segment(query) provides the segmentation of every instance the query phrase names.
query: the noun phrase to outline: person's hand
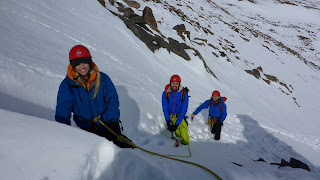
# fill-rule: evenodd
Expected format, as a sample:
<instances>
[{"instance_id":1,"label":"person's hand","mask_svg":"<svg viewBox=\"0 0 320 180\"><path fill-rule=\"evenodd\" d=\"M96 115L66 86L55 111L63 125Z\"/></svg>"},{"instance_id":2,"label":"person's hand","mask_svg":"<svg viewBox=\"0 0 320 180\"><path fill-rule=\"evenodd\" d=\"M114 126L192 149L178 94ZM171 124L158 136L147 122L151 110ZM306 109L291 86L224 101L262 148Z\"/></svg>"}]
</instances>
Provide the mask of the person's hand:
<instances>
[{"instance_id":1,"label":"person's hand","mask_svg":"<svg viewBox=\"0 0 320 180\"><path fill-rule=\"evenodd\" d=\"M173 125L169 124L167 129L171 132L177 131L176 130L178 127L178 125Z\"/></svg>"},{"instance_id":2,"label":"person's hand","mask_svg":"<svg viewBox=\"0 0 320 180\"><path fill-rule=\"evenodd\" d=\"M194 114L191 115L191 119L193 122L193 120L196 115Z\"/></svg>"}]
</instances>

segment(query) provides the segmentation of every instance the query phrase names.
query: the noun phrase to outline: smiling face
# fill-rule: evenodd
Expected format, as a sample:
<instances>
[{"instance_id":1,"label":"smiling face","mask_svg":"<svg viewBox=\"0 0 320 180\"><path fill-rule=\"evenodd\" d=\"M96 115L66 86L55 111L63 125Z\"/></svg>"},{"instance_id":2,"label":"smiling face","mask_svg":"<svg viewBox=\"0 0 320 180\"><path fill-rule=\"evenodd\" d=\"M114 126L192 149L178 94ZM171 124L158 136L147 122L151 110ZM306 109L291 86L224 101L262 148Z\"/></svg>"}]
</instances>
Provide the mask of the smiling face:
<instances>
[{"instance_id":1,"label":"smiling face","mask_svg":"<svg viewBox=\"0 0 320 180\"><path fill-rule=\"evenodd\" d=\"M75 67L75 69L79 74L83 76L87 76L90 69L90 68L89 64L85 63L81 63Z\"/></svg>"},{"instance_id":2,"label":"smiling face","mask_svg":"<svg viewBox=\"0 0 320 180\"><path fill-rule=\"evenodd\" d=\"M179 88L180 84L179 82L171 82L171 89L173 92L177 92Z\"/></svg>"},{"instance_id":3,"label":"smiling face","mask_svg":"<svg viewBox=\"0 0 320 180\"><path fill-rule=\"evenodd\" d=\"M217 102L220 98L221 97L217 95L213 95L215 96L212 96L212 99L215 101L213 102Z\"/></svg>"}]
</instances>

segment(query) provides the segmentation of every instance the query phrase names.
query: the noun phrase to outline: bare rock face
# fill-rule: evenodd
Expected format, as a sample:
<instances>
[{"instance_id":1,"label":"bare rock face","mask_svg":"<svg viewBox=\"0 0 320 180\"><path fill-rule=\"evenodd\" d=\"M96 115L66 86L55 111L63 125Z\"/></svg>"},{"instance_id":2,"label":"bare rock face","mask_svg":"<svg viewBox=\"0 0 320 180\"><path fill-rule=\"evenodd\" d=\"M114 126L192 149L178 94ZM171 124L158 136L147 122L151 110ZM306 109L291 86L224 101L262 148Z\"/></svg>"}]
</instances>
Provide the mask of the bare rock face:
<instances>
[{"instance_id":1,"label":"bare rock face","mask_svg":"<svg viewBox=\"0 0 320 180\"><path fill-rule=\"evenodd\" d=\"M271 75L265 74L264 74L267 78L269 80L273 82L278 83L279 79L276 77Z\"/></svg>"},{"instance_id":2,"label":"bare rock face","mask_svg":"<svg viewBox=\"0 0 320 180\"><path fill-rule=\"evenodd\" d=\"M124 17L130 18L131 16L135 15L134 11L130 8L120 7L116 8L119 10L117 11L124 13Z\"/></svg>"},{"instance_id":3,"label":"bare rock face","mask_svg":"<svg viewBox=\"0 0 320 180\"><path fill-rule=\"evenodd\" d=\"M155 31L161 34L157 27L157 23L155 19L151 8L146 6L143 12L143 16L140 16L134 13L134 11L130 8L126 8L123 4L119 2L115 2L118 6L117 8L120 14L109 10L112 14L120 18L124 22L128 29L130 29L140 40L146 44L149 49L153 52L161 48L165 48L170 52L174 53L186 60L192 60L186 51L187 50L194 50L194 55L199 57L203 62L204 66L208 73L218 79L217 77L206 63L204 59L198 50L176 40L169 37L168 38L162 35L160 36L150 30L146 25L147 24ZM190 41L190 31L186 31L184 26L184 29L180 32L186 34ZM159 0L150 0L155 2Z\"/></svg>"},{"instance_id":4,"label":"bare rock face","mask_svg":"<svg viewBox=\"0 0 320 180\"><path fill-rule=\"evenodd\" d=\"M252 70L245 70L247 73L252 75L258 79L260 79L261 76L259 70L258 69L254 69Z\"/></svg>"},{"instance_id":5,"label":"bare rock face","mask_svg":"<svg viewBox=\"0 0 320 180\"><path fill-rule=\"evenodd\" d=\"M152 9L150 7L146 6L143 11L143 17L146 23L147 24L154 30L158 32L159 32L156 21L153 14Z\"/></svg>"},{"instance_id":6,"label":"bare rock face","mask_svg":"<svg viewBox=\"0 0 320 180\"><path fill-rule=\"evenodd\" d=\"M186 32L186 28L184 24L179 24L181 25L177 25L174 27L172 28L175 30L179 33L179 32L183 33L181 32Z\"/></svg>"},{"instance_id":7,"label":"bare rock face","mask_svg":"<svg viewBox=\"0 0 320 180\"><path fill-rule=\"evenodd\" d=\"M105 5L105 1L103 0L98 0L98 1L102 6L107 7Z\"/></svg>"},{"instance_id":8,"label":"bare rock face","mask_svg":"<svg viewBox=\"0 0 320 180\"><path fill-rule=\"evenodd\" d=\"M108 0L111 5L114 5L115 4L115 0Z\"/></svg>"},{"instance_id":9,"label":"bare rock face","mask_svg":"<svg viewBox=\"0 0 320 180\"><path fill-rule=\"evenodd\" d=\"M184 37L183 33L186 34L187 34L187 36L189 39L190 41L190 32L185 30L187 29L186 28L184 24L179 24L181 25L177 25L174 27L172 28L177 31L178 35L185 41L185 35Z\"/></svg>"},{"instance_id":10,"label":"bare rock face","mask_svg":"<svg viewBox=\"0 0 320 180\"><path fill-rule=\"evenodd\" d=\"M124 0L124 1L128 6L138 9L142 6L137 2L135 1Z\"/></svg>"}]
</instances>

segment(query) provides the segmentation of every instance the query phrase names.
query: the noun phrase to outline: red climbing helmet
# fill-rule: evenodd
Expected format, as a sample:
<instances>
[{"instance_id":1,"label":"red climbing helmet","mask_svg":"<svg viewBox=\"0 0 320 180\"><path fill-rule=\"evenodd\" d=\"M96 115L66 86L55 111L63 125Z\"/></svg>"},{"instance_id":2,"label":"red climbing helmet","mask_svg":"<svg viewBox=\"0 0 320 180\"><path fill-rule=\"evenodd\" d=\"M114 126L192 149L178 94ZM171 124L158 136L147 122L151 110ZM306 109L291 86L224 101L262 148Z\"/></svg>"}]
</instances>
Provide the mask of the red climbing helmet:
<instances>
[{"instance_id":1,"label":"red climbing helmet","mask_svg":"<svg viewBox=\"0 0 320 180\"><path fill-rule=\"evenodd\" d=\"M181 79L179 75L174 75L170 78L170 82L181 82Z\"/></svg>"},{"instance_id":2,"label":"red climbing helmet","mask_svg":"<svg viewBox=\"0 0 320 180\"><path fill-rule=\"evenodd\" d=\"M75 59L83 58L87 57L92 58L92 57L89 50L84 46L82 45L77 45L75 46L70 50L69 55L69 61L71 61Z\"/></svg>"},{"instance_id":3,"label":"red climbing helmet","mask_svg":"<svg viewBox=\"0 0 320 180\"><path fill-rule=\"evenodd\" d=\"M214 92L213 90L212 96L216 95L219 96L220 96L220 92L216 90Z\"/></svg>"}]
</instances>

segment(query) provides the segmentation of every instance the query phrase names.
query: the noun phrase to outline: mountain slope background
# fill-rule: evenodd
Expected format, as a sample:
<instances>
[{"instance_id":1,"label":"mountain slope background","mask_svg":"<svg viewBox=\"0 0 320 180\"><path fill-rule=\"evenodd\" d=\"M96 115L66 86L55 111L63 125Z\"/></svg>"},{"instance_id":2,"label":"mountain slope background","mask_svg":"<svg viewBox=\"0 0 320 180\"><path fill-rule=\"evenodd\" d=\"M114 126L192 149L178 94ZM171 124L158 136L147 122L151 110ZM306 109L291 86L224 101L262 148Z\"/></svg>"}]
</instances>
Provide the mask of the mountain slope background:
<instances>
[{"instance_id":1,"label":"mountain slope background","mask_svg":"<svg viewBox=\"0 0 320 180\"><path fill-rule=\"evenodd\" d=\"M191 1L139 1L140 9L132 8L135 14L142 16L143 10L146 6L150 7L157 22L158 33L147 25L149 35L160 35L167 43L170 37L197 50L201 55L202 59L191 49L185 51L191 59L187 60L163 47L152 52L114 13L122 15L118 10L119 3L112 5L106 1L106 9L97 1L80 0L44 2L17 0L19 1L1 1L1 35L0 56L1 66L0 87L1 129L1 167L0 179L103 179L107 177L114 179L147 179L153 177L160 179L195 178L208 179L213 178L201 169L147 155L137 150L120 150L103 139L71 127L43 120L54 120L56 97L59 85L66 74L68 62L68 53L71 47L77 44L82 44L88 47L98 68L109 75L115 84L120 98L121 119L125 129L124 133L138 145L151 150L165 154L187 154L187 148L181 147L174 149L163 118L161 103L161 95L171 75L178 74L182 76L182 84L190 89L189 116L199 104L209 98L212 90L219 89L223 95L228 97L228 117L223 128L221 142L216 142L207 138L206 112L199 114L189 126L190 134L202 140L191 142L193 157L188 159L207 166L226 179L296 179L317 179L319 175L320 154L319 111L319 42L319 4L315 1L294 1L295 6L285 1ZM274 166L252 162L261 157L268 162L280 162L281 158L288 160L292 157L302 160L310 166L311 172L287 168L278 169ZM172 28L182 23L190 33L190 39L184 34L184 39ZM259 70L252 71L257 77L257 71L261 74L259 79L246 72L260 67ZM277 77L278 81L265 81L271 76ZM244 167L235 166L232 162L243 163ZM127 2L116 1L127 8ZM50 143L56 146L37 146ZM26 159L21 159L25 153L29 154ZM45 167L46 162L51 162L51 166ZM215 76L207 72L209 67ZM58 169L63 163L65 168ZM74 158L70 159L72 153Z\"/></svg>"}]
</instances>

